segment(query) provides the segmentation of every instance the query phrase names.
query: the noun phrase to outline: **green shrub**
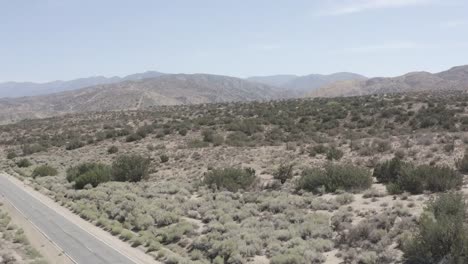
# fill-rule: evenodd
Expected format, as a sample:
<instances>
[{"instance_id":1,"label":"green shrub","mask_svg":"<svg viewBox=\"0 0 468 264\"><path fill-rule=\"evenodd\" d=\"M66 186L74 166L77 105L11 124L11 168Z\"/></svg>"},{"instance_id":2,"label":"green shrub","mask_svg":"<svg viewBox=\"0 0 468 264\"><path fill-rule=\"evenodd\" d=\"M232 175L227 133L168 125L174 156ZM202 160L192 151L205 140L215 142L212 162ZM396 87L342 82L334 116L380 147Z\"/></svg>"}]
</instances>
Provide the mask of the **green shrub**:
<instances>
[{"instance_id":1,"label":"green shrub","mask_svg":"<svg viewBox=\"0 0 468 264\"><path fill-rule=\"evenodd\" d=\"M40 152L46 151L48 149L44 146L39 144L32 144L30 145L25 145L22 147L22 151L24 156L29 155Z\"/></svg>"},{"instance_id":2,"label":"green shrub","mask_svg":"<svg viewBox=\"0 0 468 264\"><path fill-rule=\"evenodd\" d=\"M208 147L209 145L209 143L196 139L189 141L187 144L189 148L201 148Z\"/></svg>"},{"instance_id":3,"label":"green shrub","mask_svg":"<svg viewBox=\"0 0 468 264\"><path fill-rule=\"evenodd\" d=\"M424 165L417 168L421 177L424 177L425 183L425 189L434 192L442 192L459 187L463 184L463 176L457 171L447 166L432 166Z\"/></svg>"},{"instance_id":4,"label":"green shrub","mask_svg":"<svg viewBox=\"0 0 468 264\"><path fill-rule=\"evenodd\" d=\"M77 166L69 168L67 171L67 181L75 183L75 189L82 189L89 184L94 187L98 186L100 183L107 182L111 179L111 170L109 166L103 164L97 163L84 163Z\"/></svg>"},{"instance_id":5,"label":"green shrub","mask_svg":"<svg viewBox=\"0 0 468 264\"><path fill-rule=\"evenodd\" d=\"M222 169L215 169L205 174L203 181L204 184L211 187L215 187L217 189L225 189L232 192L235 192L241 189L247 189L252 186L256 179L255 172L253 169L249 168L242 169L236 168L226 168Z\"/></svg>"},{"instance_id":6,"label":"green shrub","mask_svg":"<svg viewBox=\"0 0 468 264\"><path fill-rule=\"evenodd\" d=\"M149 170L150 160L139 155L122 155L115 160L112 165L112 179L116 181L122 181L137 182L148 178L149 174Z\"/></svg>"},{"instance_id":7,"label":"green shrub","mask_svg":"<svg viewBox=\"0 0 468 264\"><path fill-rule=\"evenodd\" d=\"M91 184L94 188L100 183L106 182L110 180L110 167L106 165L98 163L83 163L77 166L72 167L67 170L67 180L70 182L75 182L75 188L80 189L84 188L87 184Z\"/></svg>"},{"instance_id":8,"label":"green shrub","mask_svg":"<svg viewBox=\"0 0 468 264\"><path fill-rule=\"evenodd\" d=\"M387 190L392 194L400 193L406 191L415 194L422 193L425 189L434 192L441 192L455 188L461 185L464 177L456 171L446 166L432 166L426 165L416 166L404 162L397 158L395 158L377 166L374 171L374 176L381 182L387 184Z\"/></svg>"},{"instance_id":9,"label":"green shrub","mask_svg":"<svg viewBox=\"0 0 468 264\"><path fill-rule=\"evenodd\" d=\"M215 133L214 131L210 129L205 129L207 130L203 130L202 133L203 141L206 142L211 142L209 143L213 142L214 137Z\"/></svg>"},{"instance_id":10,"label":"green shrub","mask_svg":"<svg viewBox=\"0 0 468 264\"><path fill-rule=\"evenodd\" d=\"M418 231L410 238L403 242L403 249L405 263L412 264L428 264L451 263L466 263L466 253L468 249L468 235L466 223L466 205L462 195L457 193L447 193L441 195L434 201L430 203L421 217L419 223Z\"/></svg>"},{"instance_id":11,"label":"green shrub","mask_svg":"<svg viewBox=\"0 0 468 264\"><path fill-rule=\"evenodd\" d=\"M73 140L66 145L66 150L72 150L80 148L86 145L85 144L85 143L78 139L75 139Z\"/></svg>"},{"instance_id":12,"label":"green shrub","mask_svg":"<svg viewBox=\"0 0 468 264\"><path fill-rule=\"evenodd\" d=\"M339 160L343 157L344 153L339 149L335 147L330 147L332 148L329 148L326 154L326 158L329 160Z\"/></svg>"},{"instance_id":13,"label":"green shrub","mask_svg":"<svg viewBox=\"0 0 468 264\"><path fill-rule=\"evenodd\" d=\"M292 164L281 164L279 167L273 174L274 179L280 180L283 185L287 180L292 178L293 176L293 169L294 165Z\"/></svg>"},{"instance_id":14,"label":"green shrub","mask_svg":"<svg viewBox=\"0 0 468 264\"><path fill-rule=\"evenodd\" d=\"M458 169L461 173L468 174L468 150L467 150L464 155L462 159L457 160L456 165Z\"/></svg>"},{"instance_id":15,"label":"green shrub","mask_svg":"<svg viewBox=\"0 0 468 264\"><path fill-rule=\"evenodd\" d=\"M400 190L409 192L412 194L418 194L423 192L425 188L424 183L424 175L422 174L423 170L418 170L412 167L413 166L407 166L409 167L404 167L404 168L398 176L397 180L393 183L399 188L394 188L393 191ZM393 194L397 194L395 193L391 193L389 190L389 193Z\"/></svg>"},{"instance_id":16,"label":"green shrub","mask_svg":"<svg viewBox=\"0 0 468 264\"><path fill-rule=\"evenodd\" d=\"M126 138L126 142L131 142L138 141L144 138L140 135L136 133L134 133L129 135Z\"/></svg>"},{"instance_id":17,"label":"green shrub","mask_svg":"<svg viewBox=\"0 0 468 264\"><path fill-rule=\"evenodd\" d=\"M374 149L379 152L382 153L386 152L387 151L391 150L391 145L389 141L383 140L377 139L379 140L374 140L372 144Z\"/></svg>"},{"instance_id":18,"label":"green shrub","mask_svg":"<svg viewBox=\"0 0 468 264\"><path fill-rule=\"evenodd\" d=\"M314 157L318 154L323 154L327 153L328 149L328 147L322 144L321 144L310 147L309 147L307 151L308 151L310 156L313 157Z\"/></svg>"},{"instance_id":19,"label":"green shrub","mask_svg":"<svg viewBox=\"0 0 468 264\"><path fill-rule=\"evenodd\" d=\"M21 168L25 168L30 166L32 165L30 161L27 159L22 159L18 161L17 160L16 165Z\"/></svg>"},{"instance_id":20,"label":"green shrub","mask_svg":"<svg viewBox=\"0 0 468 264\"><path fill-rule=\"evenodd\" d=\"M182 136L186 136L188 132L189 131L185 128L182 128L178 130L178 133Z\"/></svg>"},{"instance_id":21,"label":"green shrub","mask_svg":"<svg viewBox=\"0 0 468 264\"><path fill-rule=\"evenodd\" d=\"M18 156L15 151L8 151L7 155L7 159L13 159L17 157Z\"/></svg>"},{"instance_id":22,"label":"green shrub","mask_svg":"<svg viewBox=\"0 0 468 264\"><path fill-rule=\"evenodd\" d=\"M354 192L363 190L369 188L372 183L372 178L370 173L367 169L350 165L337 165L329 163L325 167L325 169L307 169L303 171L300 179L298 180L296 188L314 192L318 192L320 188L324 188L324 191L329 192L334 192L338 190L344 190Z\"/></svg>"},{"instance_id":23,"label":"green shrub","mask_svg":"<svg viewBox=\"0 0 468 264\"><path fill-rule=\"evenodd\" d=\"M43 165L36 167L32 173L31 177L32 176L34 178L38 177L51 176L56 176L58 173L57 169L54 168L54 167L47 165Z\"/></svg>"},{"instance_id":24,"label":"green shrub","mask_svg":"<svg viewBox=\"0 0 468 264\"><path fill-rule=\"evenodd\" d=\"M165 163L169 161L169 157L165 154L161 154L163 155L160 155L160 159L161 163Z\"/></svg>"},{"instance_id":25,"label":"green shrub","mask_svg":"<svg viewBox=\"0 0 468 264\"><path fill-rule=\"evenodd\" d=\"M226 144L232 146L237 147L241 147L246 145L249 141L249 137L244 133L240 131L236 131L227 135L226 140Z\"/></svg>"},{"instance_id":26,"label":"green shrub","mask_svg":"<svg viewBox=\"0 0 468 264\"><path fill-rule=\"evenodd\" d=\"M395 158L392 159L388 161L386 161L378 165L374 170L373 175L379 182L383 183L387 183L396 181L396 180L401 173L402 167L406 166L406 162L405 164L401 159L395 157Z\"/></svg>"},{"instance_id":27,"label":"green shrub","mask_svg":"<svg viewBox=\"0 0 468 264\"><path fill-rule=\"evenodd\" d=\"M118 152L119 150L117 146L112 146L108 148L107 152L110 154L114 154Z\"/></svg>"}]
</instances>

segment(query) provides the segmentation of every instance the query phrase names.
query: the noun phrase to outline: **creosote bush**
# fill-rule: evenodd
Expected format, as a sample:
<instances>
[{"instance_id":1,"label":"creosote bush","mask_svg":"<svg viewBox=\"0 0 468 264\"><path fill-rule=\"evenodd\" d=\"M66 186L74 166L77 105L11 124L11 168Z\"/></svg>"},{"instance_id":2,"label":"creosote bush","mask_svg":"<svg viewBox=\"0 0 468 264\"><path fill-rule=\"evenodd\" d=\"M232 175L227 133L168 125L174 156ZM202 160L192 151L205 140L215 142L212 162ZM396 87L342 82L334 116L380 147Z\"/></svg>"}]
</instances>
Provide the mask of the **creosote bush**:
<instances>
[{"instance_id":1,"label":"creosote bush","mask_svg":"<svg viewBox=\"0 0 468 264\"><path fill-rule=\"evenodd\" d=\"M58 173L57 169L54 168L54 167L47 165L42 165L37 167L33 170L33 171L31 176L34 178L38 177L51 176L56 176Z\"/></svg>"},{"instance_id":2,"label":"creosote bush","mask_svg":"<svg viewBox=\"0 0 468 264\"><path fill-rule=\"evenodd\" d=\"M21 168L25 168L30 166L33 164L27 159L22 159L18 161L17 160L16 165Z\"/></svg>"},{"instance_id":3,"label":"creosote bush","mask_svg":"<svg viewBox=\"0 0 468 264\"><path fill-rule=\"evenodd\" d=\"M203 183L208 186L213 187L217 189L225 189L232 192L235 192L241 189L247 189L252 186L256 179L255 170L248 168L240 169L242 168L225 168L223 169L215 169L206 173L203 180Z\"/></svg>"},{"instance_id":4,"label":"creosote bush","mask_svg":"<svg viewBox=\"0 0 468 264\"><path fill-rule=\"evenodd\" d=\"M326 154L326 158L329 160L339 160L343 157L344 153L339 149L335 147L330 147L332 148L329 148Z\"/></svg>"},{"instance_id":5,"label":"creosote bush","mask_svg":"<svg viewBox=\"0 0 468 264\"><path fill-rule=\"evenodd\" d=\"M117 146L112 146L108 148L107 152L110 154L114 154L118 152L119 150Z\"/></svg>"},{"instance_id":6,"label":"creosote bush","mask_svg":"<svg viewBox=\"0 0 468 264\"><path fill-rule=\"evenodd\" d=\"M40 144L27 144L22 147L22 151L24 156L30 155L36 153L46 151L47 149L46 147Z\"/></svg>"},{"instance_id":7,"label":"creosote bush","mask_svg":"<svg viewBox=\"0 0 468 264\"><path fill-rule=\"evenodd\" d=\"M463 180L463 176L455 170L452 169L446 166L434 166L424 165L416 166L412 164L404 162L397 158L395 158L378 165L374 171L374 175L377 180L387 185L387 189L389 192L394 194L406 191L415 194L421 193L425 190L436 192L442 192L461 186Z\"/></svg>"},{"instance_id":8,"label":"creosote bush","mask_svg":"<svg viewBox=\"0 0 468 264\"><path fill-rule=\"evenodd\" d=\"M428 264L451 263L466 263L467 259L466 252L468 252L468 231L466 223L466 205L462 195L458 193L446 193L440 195L437 199L431 202L421 217L419 223L418 231L411 237L404 241L403 247L405 263L412 264Z\"/></svg>"},{"instance_id":9,"label":"creosote bush","mask_svg":"<svg viewBox=\"0 0 468 264\"><path fill-rule=\"evenodd\" d=\"M167 154L162 154L161 156L160 154L160 159L161 163L165 163L169 161L169 156L165 155Z\"/></svg>"},{"instance_id":10,"label":"creosote bush","mask_svg":"<svg viewBox=\"0 0 468 264\"><path fill-rule=\"evenodd\" d=\"M98 186L101 183L111 180L111 170L109 166L103 164L97 163L84 163L74 167L72 167L67 170L67 181L75 183L75 189L82 189L89 184L94 187Z\"/></svg>"},{"instance_id":11,"label":"creosote bush","mask_svg":"<svg viewBox=\"0 0 468 264\"><path fill-rule=\"evenodd\" d=\"M8 151L7 155L7 159L13 159L17 157L18 156L15 151Z\"/></svg>"},{"instance_id":12,"label":"creosote bush","mask_svg":"<svg viewBox=\"0 0 468 264\"><path fill-rule=\"evenodd\" d=\"M313 168L307 169L303 171L301 177L297 182L296 188L314 192L319 192L323 189L326 192L334 192L338 190L344 190L354 192L361 191L369 188L372 183L372 178L370 173L371 172L364 168L351 165L339 165L330 163L325 166L325 169Z\"/></svg>"},{"instance_id":13,"label":"creosote bush","mask_svg":"<svg viewBox=\"0 0 468 264\"><path fill-rule=\"evenodd\" d=\"M118 181L123 181L136 182L140 181L149 177L149 170L150 160L139 155L133 154L131 155L124 155L120 156L113 162L112 167L112 176L113 180Z\"/></svg>"},{"instance_id":14,"label":"creosote bush","mask_svg":"<svg viewBox=\"0 0 468 264\"><path fill-rule=\"evenodd\" d=\"M287 180L292 178L293 176L293 169L294 165L292 164L281 164L279 167L273 174L274 179L280 180L280 181L283 185Z\"/></svg>"},{"instance_id":15,"label":"creosote bush","mask_svg":"<svg viewBox=\"0 0 468 264\"><path fill-rule=\"evenodd\" d=\"M72 150L80 148L86 145L85 144L85 143L78 139L75 139L73 140L66 145L66 150Z\"/></svg>"},{"instance_id":16,"label":"creosote bush","mask_svg":"<svg viewBox=\"0 0 468 264\"><path fill-rule=\"evenodd\" d=\"M461 173L468 174L468 150L466 150L464 155L463 158L459 159L456 163L456 165L458 169Z\"/></svg>"}]
</instances>

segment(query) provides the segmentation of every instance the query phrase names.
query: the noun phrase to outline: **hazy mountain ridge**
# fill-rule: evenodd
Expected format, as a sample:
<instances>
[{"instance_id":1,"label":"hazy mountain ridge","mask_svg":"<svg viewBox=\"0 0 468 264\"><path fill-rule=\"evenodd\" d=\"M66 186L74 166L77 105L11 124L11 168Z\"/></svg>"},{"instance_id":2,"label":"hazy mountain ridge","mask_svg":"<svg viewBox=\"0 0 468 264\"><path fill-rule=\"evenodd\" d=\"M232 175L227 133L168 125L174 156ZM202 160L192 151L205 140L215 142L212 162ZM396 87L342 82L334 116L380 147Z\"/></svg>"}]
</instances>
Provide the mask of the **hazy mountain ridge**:
<instances>
[{"instance_id":1,"label":"hazy mountain ridge","mask_svg":"<svg viewBox=\"0 0 468 264\"><path fill-rule=\"evenodd\" d=\"M437 91L462 90L468 90L468 65L454 67L446 71L437 73L421 72L413 72L405 74L401 76L393 77L380 77L357 81L344 81L331 84L320 88L311 92L306 96L313 97L328 97L355 96L373 94L380 94L391 93Z\"/></svg>"},{"instance_id":2,"label":"hazy mountain ridge","mask_svg":"<svg viewBox=\"0 0 468 264\"><path fill-rule=\"evenodd\" d=\"M0 99L0 120L13 121L26 118L37 118L69 113L92 111L125 110L140 109L151 106L166 105L212 103L239 101L270 100L278 98L277 92L272 87L262 84L250 82L239 78L224 76L204 74L170 74L152 78L145 78L135 81L126 81L110 84L99 85L75 90L39 96L16 98L6 98Z\"/></svg>"},{"instance_id":3,"label":"hazy mountain ridge","mask_svg":"<svg viewBox=\"0 0 468 264\"><path fill-rule=\"evenodd\" d=\"M289 75L256 76L248 78L248 80L275 86L280 88L291 93L296 96L300 96L326 85L328 85L338 81L359 80L364 80L368 77L354 73L344 72L339 72L331 74L327 75L317 74L312 74L303 76Z\"/></svg>"},{"instance_id":4,"label":"hazy mountain ridge","mask_svg":"<svg viewBox=\"0 0 468 264\"><path fill-rule=\"evenodd\" d=\"M55 93L65 91L69 91L92 86L104 84L110 84L130 80L139 80L147 78L155 78L164 75L164 73L153 71L146 71L148 72L134 74L123 77L116 76L112 77L97 76L77 79L66 81L55 81L43 83L25 82L8 82L0 83L0 98L7 97L13 98L18 97L42 95Z\"/></svg>"}]
</instances>

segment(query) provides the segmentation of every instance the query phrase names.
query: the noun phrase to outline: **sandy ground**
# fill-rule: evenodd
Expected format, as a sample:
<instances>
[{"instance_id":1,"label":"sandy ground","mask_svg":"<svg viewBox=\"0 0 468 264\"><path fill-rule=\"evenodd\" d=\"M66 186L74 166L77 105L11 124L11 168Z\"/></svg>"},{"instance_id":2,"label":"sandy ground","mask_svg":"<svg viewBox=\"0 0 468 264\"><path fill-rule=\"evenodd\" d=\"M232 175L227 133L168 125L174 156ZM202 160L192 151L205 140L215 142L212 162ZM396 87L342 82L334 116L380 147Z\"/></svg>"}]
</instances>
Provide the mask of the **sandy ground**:
<instances>
[{"instance_id":1,"label":"sandy ground","mask_svg":"<svg viewBox=\"0 0 468 264\"><path fill-rule=\"evenodd\" d=\"M4 174L10 180L17 185L22 187L26 191L40 201L63 216L67 219L88 232L103 242L139 264L147 264L160 263L139 249L131 247L130 245L113 236L109 233L90 223L76 215L67 209L59 205L48 197L32 189L31 187L12 176ZM30 239L29 234L28 237L33 245L37 246L31 241L39 239L33 235ZM51 262L54 263L68 263L66 262ZM13 218L15 223L17 219ZM44 253L44 257L48 257Z\"/></svg>"},{"instance_id":2,"label":"sandy ground","mask_svg":"<svg viewBox=\"0 0 468 264\"><path fill-rule=\"evenodd\" d=\"M61 250L57 247L50 241L30 222L18 211L5 199L2 197L0 197L0 201L3 203L2 210L8 213L11 218L12 218L12 222L23 229L29 241L34 248L40 252L42 256L46 259L48 263L53 264L71 264L73 263L67 256L63 254Z\"/></svg>"}]
</instances>

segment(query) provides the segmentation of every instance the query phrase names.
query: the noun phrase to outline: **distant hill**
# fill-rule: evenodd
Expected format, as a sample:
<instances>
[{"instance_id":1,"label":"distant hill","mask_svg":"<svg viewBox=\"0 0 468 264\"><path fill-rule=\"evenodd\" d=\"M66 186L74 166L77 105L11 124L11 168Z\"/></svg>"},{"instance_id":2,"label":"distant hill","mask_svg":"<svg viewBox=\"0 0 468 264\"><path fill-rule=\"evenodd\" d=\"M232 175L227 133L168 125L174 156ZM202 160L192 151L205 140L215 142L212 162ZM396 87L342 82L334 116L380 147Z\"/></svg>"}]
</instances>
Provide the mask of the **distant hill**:
<instances>
[{"instance_id":1,"label":"distant hill","mask_svg":"<svg viewBox=\"0 0 468 264\"><path fill-rule=\"evenodd\" d=\"M428 72L412 72L401 76L390 78L385 78L381 77L355 81L345 81L334 83L311 92L306 95L310 97L328 97L351 96L374 94L399 93L404 92L438 91L459 90L468 90L468 65L464 66L458 66L442 72L433 74Z\"/></svg>"},{"instance_id":2,"label":"distant hill","mask_svg":"<svg viewBox=\"0 0 468 264\"><path fill-rule=\"evenodd\" d=\"M331 84L338 81L359 80L363 80L367 79L366 77L358 74L345 72L341 72L328 75L314 74L304 76L286 75L260 76L247 78L249 80L270 85L278 87L288 92L292 92L292 97L296 96L300 96L308 93L323 86Z\"/></svg>"},{"instance_id":3,"label":"distant hill","mask_svg":"<svg viewBox=\"0 0 468 264\"><path fill-rule=\"evenodd\" d=\"M251 82L237 78L225 76L202 74L169 74L149 79L145 78L135 81L126 81L110 84L99 85L80 89L41 96L14 98L6 98L0 99L0 121L7 122L28 118L39 118L68 113L94 111L140 109L151 106L226 102L239 101L268 100L278 98L277 91L272 87L262 84Z\"/></svg>"},{"instance_id":4,"label":"distant hill","mask_svg":"<svg viewBox=\"0 0 468 264\"><path fill-rule=\"evenodd\" d=\"M160 76L164 74L156 71L148 71L148 72L129 75L125 77L111 77L109 78L101 76L83 78L67 81L56 81L44 83L22 82L8 82L0 83L0 98L7 97L15 98L16 97L28 96L43 95L47 94L73 90L96 85L115 83L128 80L140 80L146 78L152 78Z\"/></svg>"},{"instance_id":5,"label":"distant hill","mask_svg":"<svg viewBox=\"0 0 468 264\"><path fill-rule=\"evenodd\" d=\"M300 76L294 75L272 75L270 76L256 76L247 78L247 80L251 81L265 84L278 87L282 87L283 86L289 82L299 77Z\"/></svg>"}]
</instances>

